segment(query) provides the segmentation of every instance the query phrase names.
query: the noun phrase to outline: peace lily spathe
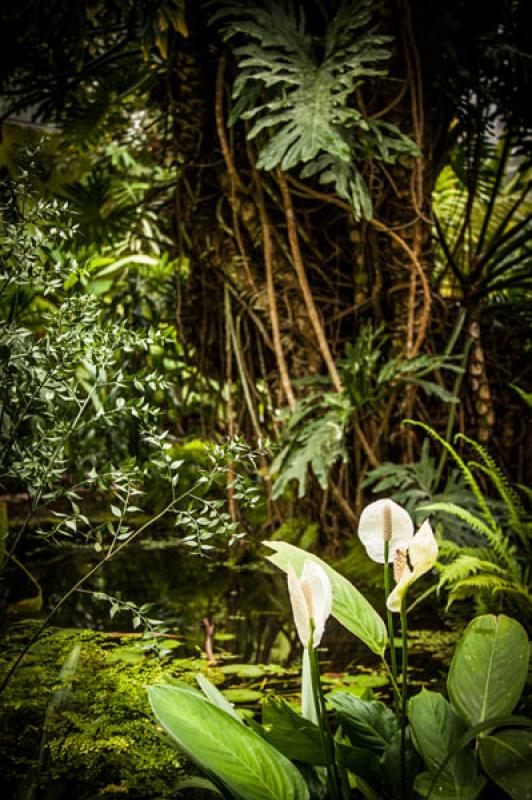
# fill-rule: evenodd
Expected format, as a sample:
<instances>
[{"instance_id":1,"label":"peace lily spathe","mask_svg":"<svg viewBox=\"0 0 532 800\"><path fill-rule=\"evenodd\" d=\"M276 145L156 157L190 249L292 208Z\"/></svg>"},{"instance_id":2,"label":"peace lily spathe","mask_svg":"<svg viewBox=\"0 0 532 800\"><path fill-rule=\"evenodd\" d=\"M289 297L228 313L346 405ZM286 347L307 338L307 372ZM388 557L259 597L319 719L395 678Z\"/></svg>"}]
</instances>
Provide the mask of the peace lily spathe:
<instances>
[{"instance_id":1,"label":"peace lily spathe","mask_svg":"<svg viewBox=\"0 0 532 800\"><path fill-rule=\"evenodd\" d=\"M393 562L398 549L404 550L408 548L414 534L414 525L408 512L395 502L389 499L383 499L369 504L363 511L359 520L358 535L370 558L379 563L384 564L385 558L384 553L386 540L388 543L388 563Z\"/></svg>"},{"instance_id":2,"label":"peace lily spathe","mask_svg":"<svg viewBox=\"0 0 532 800\"><path fill-rule=\"evenodd\" d=\"M394 566L394 571L397 583L387 599L387 606L390 611L397 613L401 611L402 601L412 583L432 568L437 560L438 552L438 545L431 528L430 523L426 520L410 542L407 551L397 550L395 555Z\"/></svg>"},{"instance_id":3,"label":"peace lily spathe","mask_svg":"<svg viewBox=\"0 0 532 800\"><path fill-rule=\"evenodd\" d=\"M332 587L329 579L322 567L310 560L305 560L300 578L297 577L292 565L288 565L287 575L289 593L296 627L299 637L304 648L318 647L324 632L325 624L332 611Z\"/></svg>"}]
</instances>

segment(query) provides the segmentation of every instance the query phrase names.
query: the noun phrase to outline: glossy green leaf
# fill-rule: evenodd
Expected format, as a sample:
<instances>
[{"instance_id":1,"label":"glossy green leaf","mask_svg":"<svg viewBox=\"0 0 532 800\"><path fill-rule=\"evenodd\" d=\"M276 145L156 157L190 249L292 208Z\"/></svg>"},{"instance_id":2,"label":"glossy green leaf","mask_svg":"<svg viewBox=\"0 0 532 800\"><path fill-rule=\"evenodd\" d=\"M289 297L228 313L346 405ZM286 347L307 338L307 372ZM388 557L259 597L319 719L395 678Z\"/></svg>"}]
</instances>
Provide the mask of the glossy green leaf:
<instances>
[{"instance_id":1,"label":"glossy green leaf","mask_svg":"<svg viewBox=\"0 0 532 800\"><path fill-rule=\"evenodd\" d=\"M415 778L415 790L423 798L430 800L475 800L478 796L485 783L485 779L481 779L480 786L473 785L462 787L461 794L457 794L456 785L441 778L434 779L433 773L426 772L422 772Z\"/></svg>"},{"instance_id":2,"label":"glossy green leaf","mask_svg":"<svg viewBox=\"0 0 532 800\"><path fill-rule=\"evenodd\" d=\"M200 694L171 686L157 685L148 688L149 699L154 713L161 725L176 742L181 750L205 772L216 777L239 800L309 800L308 788L302 776L290 761L256 733L207 700Z\"/></svg>"},{"instance_id":3,"label":"glossy green leaf","mask_svg":"<svg viewBox=\"0 0 532 800\"><path fill-rule=\"evenodd\" d=\"M345 768L364 781L368 786L372 790L380 784L380 768L379 755L364 748L354 747L341 743L337 743L336 748L339 760ZM375 797L380 796L375 793Z\"/></svg>"},{"instance_id":4,"label":"glossy green leaf","mask_svg":"<svg viewBox=\"0 0 532 800\"><path fill-rule=\"evenodd\" d=\"M361 593L345 578L316 556L285 542L267 541L263 543L276 553L267 557L269 561L286 572L288 564L292 564L297 576L301 574L304 563L307 559L319 564L326 572L331 582L333 590L333 603L332 614L339 622L364 643L375 653L383 656L387 643L387 633L385 625L381 617Z\"/></svg>"},{"instance_id":5,"label":"glossy green leaf","mask_svg":"<svg viewBox=\"0 0 532 800\"><path fill-rule=\"evenodd\" d=\"M367 748L377 753L382 753L398 727L398 722L393 713L381 701L365 701L351 694L343 692L332 692L327 696L327 700L335 709L338 720L353 746Z\"/></svg>"},{"instance_id":6,"label":"glossy green leaf","mask_svg":"<svg viewBox=\"0 0 532 800\"><path fill-rule=\"evenodd\" d=\"M505 716L512 712L522 692L526 678L528 661L528 642L525 630L518 622L504 615L482 615L470 623L457 646L448 676L448 690L452 705L470 727L493 717Z\"/></svg>"},{"instance_id":7,"label":"glossy green leaf","mask_svg":"<svg viewBox=\"0 0 532 800\"><path fill-rule=\"evenodd\" d=\"M202 791L210 791L219 797L223 798L223 794L213 782L208 779L197 776L193 776L182 780L176 786L177 793L189 789L198 789Z\"/></svg>"},{"instance_id":8,"label":"glossy green leaf","mask_svg":"<svg viewBox=\"0 0 532 800\"><path fill-rule=\"evenodd\" d=\"M241 719L230 702L203 674L200 673L196 675L196 679L206 698L212 703L220 708L238 721L243 724Z\"/></svg>"},{"instance_id":9,"label":"glossy green leaf","mask_svg":"<svg viewBox=\"0 0 532 800\"><path fill-rule=\"evenodd\" d=\"M327 763L326 756L323 750L319 727L298 714L282 699L273 698L266 701L262 707L262 724L263 736L273 745L291 760L299 761L315 765L323 765Z\"/></svg>"},{"instance_id":10,"label":"glossy green leaf","mask_svg":"<svg viewBox=\"0 0 532 800\"><path fill-rule=\"evenodd\" d=\"M480 754L482 765L491 779L497 784L514 800L532 800L532 731L512 729L507 729L480 739Z\"/></svg>"},{"instance_id":11,"label":"glossy green leaf","mask_svg":"<svg viewBox=\"0 0 532 800\"><path fill-rule=\"evenodd\" d=\"M471 746L459 750L444 764L447 757L457 745L465 730L465 726L446 699L440 694L424 689L409 702L409 716L415 746L425 762L427 772L420 775L416 781L416 788L423 797L427 796L432 787L431 796L439 798L475 798L481 790L485 782L479 771L474 752Z\"/></svg>"},{"instance_id":12,"label":"glossy green leaf","mask_svg":"<svg viewBox=\"0 0 532 800\"><path fill-rule=\"evenodd\" d=\"M380 760L380 780L386 796L395 800L402 800L401 784L402 780L401 753L401 732L398 728L387 744ZM405 772L404 776L405 792L405 798L414 798L414 782L422 767L422 761L413 744L409 726L407 726L405 734Z\"/></svg>"}]
</instances>

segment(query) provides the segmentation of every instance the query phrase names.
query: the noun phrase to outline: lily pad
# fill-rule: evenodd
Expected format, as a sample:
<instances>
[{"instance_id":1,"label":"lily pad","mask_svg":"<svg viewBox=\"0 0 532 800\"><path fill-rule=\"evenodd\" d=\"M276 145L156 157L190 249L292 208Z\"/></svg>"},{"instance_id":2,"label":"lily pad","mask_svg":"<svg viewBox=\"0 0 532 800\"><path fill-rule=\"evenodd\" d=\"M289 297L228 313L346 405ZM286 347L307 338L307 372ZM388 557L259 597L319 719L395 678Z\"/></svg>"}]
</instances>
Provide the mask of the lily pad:
<instances>
[{"instance_id":1,"label":"lily pad","mask_svg":"<svg viewBox=\"0 0 532 800\"><path fill-rule=\"evenodd\" d=\"M243 688L230 688L223 691L223 695L232 703L243 704L255 703L263 697L264 693L258 690Z\"/></svg>"},{"instance_id":2,"label":"lily pad","mask_svg":"<svg viewBox=\"0 0 532 800\"><path fill-rule=\"evenodd\" d=\"M329 681L326 691L342 691L360 697L369 689L384 687L388 684L388 678L382 674L376 673L371 673L354 676L347 675L343 678L335 681Z\"/></svg>"},{"instance_id":3,"label":"lily pad","mask_svg":"<svg viewBox=\"0 0 532 800\"><path fill-rule=\"evenodd\" d=\"M234 675L241 678L258 678L262 677L267 673L263 666L243 663L234 663L221 666L220 671L225 675Z\"/></svg>"}]
</instances>

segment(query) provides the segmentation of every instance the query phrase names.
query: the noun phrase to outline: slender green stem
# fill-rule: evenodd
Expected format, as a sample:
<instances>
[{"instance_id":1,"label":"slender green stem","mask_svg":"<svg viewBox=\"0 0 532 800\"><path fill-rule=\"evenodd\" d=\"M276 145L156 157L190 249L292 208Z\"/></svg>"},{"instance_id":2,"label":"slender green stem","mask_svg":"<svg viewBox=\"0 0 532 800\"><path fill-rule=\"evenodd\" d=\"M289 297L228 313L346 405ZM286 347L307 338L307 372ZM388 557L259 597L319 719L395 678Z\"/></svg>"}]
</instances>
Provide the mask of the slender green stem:
<instances>
[{"instance_id":1,"label":"slender green stem","mask_svg":"<svg viewBox=\"0 0 532 800\"><path fill-rule=\"evenodd\" d=\"M327 781L331 797L337 796L334 771L334 758L331 763L331 754L324 723L318 687L320 682L319 672L319 668L317 664L317 655L315 649L311 647L309 651L312 679L312 688L315 706L318 717L317 723L319 728L322 748L324 753L327 764L326 767Z\"/></svg>"},{"instance_id":2,"label":"slender green stem","mask_svg":"<svg viewBox=\"0 0 532 800\"><path fill-rule=\"evenodd\" d=\"M381 655L383 666L389 678L396 696L398 699L398 708L400 708L401 698L402 697L400 688L395 678L385 657Z\"/></svg>"},{"instance_id":3,"label":"slender green stem","mask_svg":"<svg viewBox=\"0 0 532 800\"><path fill-rule=\"evenodd\" d=\"M391 674L393 677L392 683L396 694L396 704L399 708L399 695L397 689L397 663L394 632L394 626L392 614L386 605L386 612L388 632L390 655ZM384 585L385 605L391 590L391 571L389 561L389 540L384 540Z\"/></svg>"},{"instance_id":4,"label":"slender green stem","mask_svg":"<svg viewBox=\"0 0 532 800\"><path fill-rule=\"evenodd\" d=\"M406 800L406 737L408 686L408 637L407 614L407 599L406 595L402 598L400 615L401 623L402 649L402 689L401 712L401 751L400 755L401 763L401 794L402 800Z\"/></svg>"},{"instance_id":5,"label":"slender green stem","mask_svg":"<svg viewBox=\"0 0 532 800\"><path fill-rule=\"evenodd\" d=\"M330 794L331 798L340 798L340 783L336 765L335 752L335 746L326 711L325 702L321 687L317 649L311 646L309 650L312 680L312 687L315 705L318 716L318 723L323 748L327 762L327 776Z\"/></svg>"}]
</instances>

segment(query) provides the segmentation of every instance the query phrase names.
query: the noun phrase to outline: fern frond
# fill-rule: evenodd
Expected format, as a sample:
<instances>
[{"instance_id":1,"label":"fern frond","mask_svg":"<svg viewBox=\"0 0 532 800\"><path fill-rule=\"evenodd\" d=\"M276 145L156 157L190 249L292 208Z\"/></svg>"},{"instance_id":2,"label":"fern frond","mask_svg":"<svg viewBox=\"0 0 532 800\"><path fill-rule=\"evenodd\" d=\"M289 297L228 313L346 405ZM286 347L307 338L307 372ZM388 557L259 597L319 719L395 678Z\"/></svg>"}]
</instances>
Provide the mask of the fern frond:
<instances>
[{"instance_id":1,"label":"fern frond","mask_svg":"<svg viewBox=\"0 0 532 800\"><path fill-rule=\"evenodd\" d=\"M448 539L444 539L439 542L439 556L445 561L450 560L456 558L463 553L463 547L456 542Z\"/></svg>"},{"instance_id":2,"label":"fern frond","mask_svg":"<svg viewBox=\"0 0 532 800\"><path fill-rule=\"evenodd\" d=\"M495 575L487 575L483 574L473 576L465 579L456 584L451 591L448 599L447 608L449 608L454 601L465 599L469 597L474 596L478 593L500 594L501 593L515 595L526 600L529 605L531 603L530 594L526 588L506 581Z\"/></svg>"},{"instance_id":3,"label":"fern frond","mask_svg":"<svg viewBox=\"0 0 532 800\"><path fill-rule=\"evenodd\" d=\"M506 570L493 562L480 559L474 556L465 555L461 555L449 564L439 565L440 574L439 587L451 584L456 584L469 576L478 574L480 572L487 575L494 574L502 577L506 574Z\"/></svg>"},{"instance_id":4,"label":"fern frond","mask_svg":"<svg viewBox=\"0 0 532 800\"><path fill-rule=\"evenodd\" d=\"M436 503L427 504L423 506L421 510L428 511L438 511L446 513L459 519L484 536L491 546L496 556L508 567L513 561L512 553L510 544L498 526L491 528L481 519L466 509L451 503Z\"/></svg>"},{"instance_id":5,"label":"fern frond","mask_svg":"<svg viewBox=\"0 0 532 800\"><path fill-rule=\"evenodd\" d=\"M456 517L487 538L492 534L492 529L481 519L471 512L464 508L453 503L445 502L435 502L423 505L420 509L421 511L440 512Z\"/></svg>"},{"instance_id":6,"label":"fern frond","mask_svg":"<svg viewBox=\"0 0 532 800\"><path fill-rule=\"evenodd\" d=\"M403 422L422 428L446 450L456 463L463 475L465 480L475 497L486 521L494 528L496 528L496 522L480 487L470 469L451 444L447 441L428 425L420 421L407 419Z\"/></svg>"},{"instance_id":7,"label":"fern frond","mask_svg":"<svg viewBox=\"0 0 532 800\"><path fill-rule=\"evenodd\" d=\"M482 471L491 481L497 490L500 496L507 508L510 523L515 530L519 530L522 525L522 516L525 513L519 498L511 486L507 478L487 450L479 443L463 434L458 433L455 438L464 441L476 451L484 463L480 464L475 462L471 462L470 466L474 466Z\"/></svg>"}]
</instances>

